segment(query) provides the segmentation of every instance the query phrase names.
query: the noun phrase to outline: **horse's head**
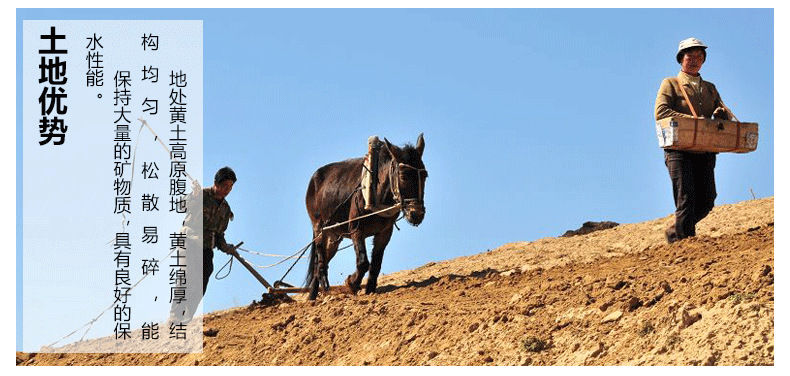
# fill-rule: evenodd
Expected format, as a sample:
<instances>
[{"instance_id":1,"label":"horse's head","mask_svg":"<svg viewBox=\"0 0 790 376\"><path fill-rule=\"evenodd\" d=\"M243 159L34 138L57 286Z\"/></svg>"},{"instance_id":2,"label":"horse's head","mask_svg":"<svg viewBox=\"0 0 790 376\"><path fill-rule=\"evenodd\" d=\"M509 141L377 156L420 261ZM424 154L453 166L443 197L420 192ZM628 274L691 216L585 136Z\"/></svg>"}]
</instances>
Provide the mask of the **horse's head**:
<instances>
[{"instance_id":1,"label":"horse's head","mask_svg":"<svg viewBox=\"0 0 790 376\"><path fill-rule=\"evenodd\" d=\"M389 182L395 201L401 204L401 210L410 224L417 226L421 223L425 215L424 196L425 181L428 175L422 160L425 143L421 133L415 146L407 144L401 148L391 144L386 138L384 147L392 158L388 172Z\"/></svg>"}]
</instances>

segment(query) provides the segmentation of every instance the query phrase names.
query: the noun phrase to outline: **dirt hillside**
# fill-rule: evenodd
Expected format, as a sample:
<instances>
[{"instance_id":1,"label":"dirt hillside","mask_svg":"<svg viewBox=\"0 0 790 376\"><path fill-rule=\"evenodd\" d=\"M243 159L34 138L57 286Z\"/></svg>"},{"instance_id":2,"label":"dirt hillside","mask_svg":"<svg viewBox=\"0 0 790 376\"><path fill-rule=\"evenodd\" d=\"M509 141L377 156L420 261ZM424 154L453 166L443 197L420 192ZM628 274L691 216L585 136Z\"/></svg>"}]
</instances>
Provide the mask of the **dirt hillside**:
<instances>
[{"instance_id":1,"label":"dirt hillside","mask_svg":"<svg viewBox=\"0 0 790 376\"><path fill-rule=\"evenodd\" d=\"M671 216L643 223L627 224L581 236L551 238L507 244L486 253L428 264L416 269L382 276L378 295L330 295L310 303L297 296L294 302L269 305L255 304L205 315L205 326L219 331L214 337L205 336L203 354L16 354L19 365L773 365L774 359L774 201L773 197L717 207L698 227L698 236L668 246L663 239L663 229L673 220Z\"/></svg>"}]
</instances>

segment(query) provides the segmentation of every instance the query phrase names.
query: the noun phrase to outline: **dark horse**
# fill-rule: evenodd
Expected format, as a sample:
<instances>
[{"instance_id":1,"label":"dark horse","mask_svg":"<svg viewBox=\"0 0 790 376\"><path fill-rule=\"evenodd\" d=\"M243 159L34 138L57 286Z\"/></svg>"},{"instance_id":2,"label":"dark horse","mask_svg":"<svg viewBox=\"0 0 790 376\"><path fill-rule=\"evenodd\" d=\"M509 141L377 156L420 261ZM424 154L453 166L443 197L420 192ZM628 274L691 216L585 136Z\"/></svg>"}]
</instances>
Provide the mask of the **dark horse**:
<instances>
[{"instance_id":1,"label":"dark horse","mask_svg":"<svg viewBox=\"0 0 790 376\"><path fill-rule=\"evenodd\" d=\"M403 213L408 222L415 226L421 223L425 214L423 198L424 186L427 175L422 159L425 143L421 133L415 147L408 144L401 148L393 145L385 138L383 146L379 149L378 180L376 191L376 202L383 207L400 206L386 212L354 220L356 218L374 212L366 209L361 187L362 173L364 158L357 158L329 164L318 169L311 178L306 195L306 207L312 223L314 239L311 248L306 284L310 289L309 299L314 300L317 296L320 282L324 290L329 290L328 273L328 264L337 251L342 238L351 238L356 254L356 271L345 280L352 293L358 292L365 273L369 271L366 293L375 293L384 251L390 240L399 212ZM369 263L364 239L374 235L372 256ZM350 220L354 221L331 229L325 227Z\"/></svg>"}]
</instances>

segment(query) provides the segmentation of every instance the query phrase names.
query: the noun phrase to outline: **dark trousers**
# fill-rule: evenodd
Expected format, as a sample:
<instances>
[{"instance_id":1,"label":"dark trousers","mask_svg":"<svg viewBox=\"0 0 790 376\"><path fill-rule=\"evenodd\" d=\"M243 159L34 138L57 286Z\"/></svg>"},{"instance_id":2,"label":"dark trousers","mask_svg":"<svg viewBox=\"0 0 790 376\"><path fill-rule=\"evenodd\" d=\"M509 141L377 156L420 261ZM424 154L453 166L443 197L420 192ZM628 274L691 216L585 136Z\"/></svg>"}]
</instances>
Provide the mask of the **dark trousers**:
<instances>
[{"instance_id":1,"label":"dark trousers","mask_svg":"<svg viewBox=\"0 0 790 376\"><path fill-rule=\"evenodd\" d=\"M676 222L666 230L667 241L671 242L696 235L695 226L701 220L712 210L716 196L714 173L716 158L716 153L695 153L672 150L665 150L665 161L672 183L674 199L676 208L675 214Z\"/></svg>"},{"instance_id":2,"label":"dark trousers","mask_svg":"<svg viewBox=\"0 0 790 376\"><path fill-rule=\"evenodd\" d=\"M194 249L189 245L187 246L186 259L187 290L186 299L180 302L173 300L171 307L170 316L184 323L189 322L193 318L199 304L205 294L208 282L213 272L213 250L208 248L203 248L198 244L192 244L196 246ZM197 287L194 278L197 278L201 268L197 267L202 263L202 291L196 291L195 287ZM201 247L202 249L202 255L200 251Z\"/></svg>"}]
</instances>

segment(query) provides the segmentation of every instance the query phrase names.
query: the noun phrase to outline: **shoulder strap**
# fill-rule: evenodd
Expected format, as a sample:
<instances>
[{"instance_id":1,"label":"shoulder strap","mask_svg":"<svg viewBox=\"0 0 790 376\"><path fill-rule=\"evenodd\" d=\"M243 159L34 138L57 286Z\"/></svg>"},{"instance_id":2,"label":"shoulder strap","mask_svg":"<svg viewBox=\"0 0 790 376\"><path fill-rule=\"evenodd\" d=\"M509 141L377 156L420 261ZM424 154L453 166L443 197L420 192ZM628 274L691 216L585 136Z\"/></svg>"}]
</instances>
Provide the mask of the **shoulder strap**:
<instances>
[{"instance_id":1,"label":"shoulder strap","mask_svg":"<svg viewBox=\"0 0 790 376\"><path fill-rule=\"evenodd\" d=\"M676 84L680 89L680 90L684 97L694 117L698 117L693 105L688 96L683 86L676 77L671 77L670 80Z\"/></svg>"}]
</instances>

